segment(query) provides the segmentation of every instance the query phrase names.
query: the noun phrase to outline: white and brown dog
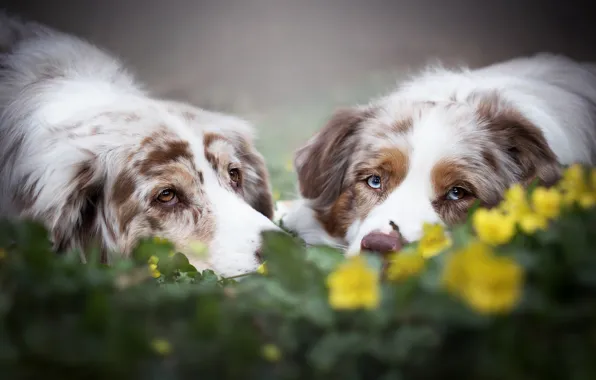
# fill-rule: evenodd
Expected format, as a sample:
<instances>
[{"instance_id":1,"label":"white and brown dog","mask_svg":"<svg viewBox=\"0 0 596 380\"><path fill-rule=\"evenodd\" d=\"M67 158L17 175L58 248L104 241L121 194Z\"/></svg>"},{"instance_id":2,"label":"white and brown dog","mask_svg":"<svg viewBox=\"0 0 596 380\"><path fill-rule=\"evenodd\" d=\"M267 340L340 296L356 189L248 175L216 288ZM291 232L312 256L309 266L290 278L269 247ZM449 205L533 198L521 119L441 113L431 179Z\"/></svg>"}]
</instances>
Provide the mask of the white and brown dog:
<instances>
[{"instance_id":1,"label":"white and brown dog","mask_svg":"<svg viewBox=\"0 0 596 380\"><path fill-rule=\"evenodd\" d=\"M576 62L564 57L542 54L531 57L516 59L475 70L433 67L403 83L396 91L367 105L338 111L324 128L296 152L295 161L302 198L282 219L284 225L298 234L308 243L333 245L346 248L348 254L355 254L363 249L383 252L399 249L401 242L419 240L424 222L450 225L464 220L471 205L477 200L489 207L499 201L505 189L513 183L527 184L535 178L548 185L559 177L561 164L579 163L596 164L596 65Z\"/></svg>"},{"instance_id":2,"label":"white and brown dog","mask_svg":"<svg viewBox=\"0 0 596 380\"><path fill-rule=\"evenodd\" d=\"M0 216L29 218L40 221L48 228L57 249L86 248L92 241L99 241L104 251L129 252L141 237L158 236L169 239L184 253L197 241L205 242L209 249L208 257L190 259L200 269L212 269L225 277L255 270L258 266L262 230L278 230L271 220L273 209L268 176L263 159L253 146L252 127L240 118L198 109L189 105L153 98L134 81L117 60L87 42L32 22L22 22L5 14L0 15Z\"/></svg>"}]
</instances>

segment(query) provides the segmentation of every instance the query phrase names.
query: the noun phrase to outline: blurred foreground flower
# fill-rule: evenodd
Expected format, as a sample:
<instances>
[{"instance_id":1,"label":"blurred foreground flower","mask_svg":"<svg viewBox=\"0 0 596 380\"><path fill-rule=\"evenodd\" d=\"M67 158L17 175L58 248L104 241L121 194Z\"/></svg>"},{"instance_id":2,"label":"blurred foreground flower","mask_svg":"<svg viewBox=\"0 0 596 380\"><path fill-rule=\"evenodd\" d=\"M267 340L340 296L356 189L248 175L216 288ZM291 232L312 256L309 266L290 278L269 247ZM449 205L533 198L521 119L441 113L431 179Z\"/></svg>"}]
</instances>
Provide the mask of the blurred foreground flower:
<instances>
[{"instance_id":1,"label":"blurred foreground flower","mask_svg":"<svg viewBox=\"0 0 596 380\"><path fill-rule=\"evenodd\" d=\"M157 244L165 244L169 242L167 239L159 237L157 237L157 236L153 238L153 241Z\"/></svg>"},{"instance_id":2,"label":"blurred foreground flower","mask_svg":"<svg viewBox=\"0 0 596 380\"><path fill-rule=\"evenodd\" d=\"M280 360L281 358L281 352L279 348L276 345L272 344L265 344L262 348L262 354L265 359L271 362L276 362Z\"/></svg>"},{"instance_id":3,"label":"blurred foreground flower","mask_svg":"<svg viewBox=\"0 0 596 380\"><path fill-rule=\"evenodd\" d=\"M563 173L562 179L559 182L556 187L562 192L562 202L566 205L571 205L575 203L586 203L586 201L580 202L582 198L586 199L593 198L594 192L596 189L592 186L591 192L590 187L586 180L585 172L582 166L578 164L575 164L568 167Z\"/></svg>"},{"instance_id":4,"label":"blurred foreground flower","mask_svg":"<svg viewBox=\"0 0 596 380\"><path fill-rule=\"evenodd\" d=\"M379 305L380 300L379 279L378 273L368 266L366 260L363 256L359 255L358 256L350 257L333 272L327 277L327 284L329 288L329 302L333 309L360 309L358 308L373 309Z\"/></svg>"},{"instance_id":5,"label":"blurred foreground flower","mask_svg":"<svg viewBox=\"0 0 596 380\"><path fill-rule=\"evenodd\" d=\"M423 226L423 235L418 245L418 249L423 258L429 258L435 256L447 248L451 246L451 240L441 225L437 224L429 224L425 223Z\"/></svg>"},{"instance_id":6,"label":"blurred foreground flower","mask_svg":"<svg viewBox=\"0 0 596 380\"><path fill-rule=\"evenodd\" d=\"M155 352L161 355L166 356L170 354L172 350L170 343L167 340L163 339L155 339L151 342L151 346Z\"/></svg>"},{"instance_id":7,"label":"blurred foreground flower","mask_svg":"<svg viewBox=\"0 0 596 380\"><path fill-rule=\"evenodd\" d=\"M532 207L537 214L547 219L553 219L559 216L561 208L561 203L562 197L560 192L558 189L554 188L547 189L543 187L537 187L532 194Z\"/></svg>"},{"instance_id":8,"label":"blurred foreground flower","mask_svg":"<svg viewBox=\"0 0 596 380\"><path fill-rule=\"evenodd\" d=\"M519 220L520 229L525 233L529 235L533 234L537 231L546 229L548 226L548 220L544 217L536 213L532 213L524 216Z\"/></svg>"},{"instance_id":9,"label":"blurred foreground flower","mask_svg":"<svg viewBox=\"0 0 596 380\"><path fill-rule=\"evenodd\" d=\"M157 269L158 267L159 258L155 256L151 256L148 261L149 265L149 271L152 277L155 278L159 278L161 275L160 271Z\"/></svg>"},{"instance_id":10,"label":"blurred foreground flower","mask_svg":"<svg viewBox=\"0 0 596 380\"><path fill-rule=\"evenodd\" d=\"M525 216L532 213L531 212L530 204L528 203L526 190L521 184L514 184L505 191L503 199L496 210L501 210L503 214L511 217L514 221L519 221Z\"/></svg>"},{"instance_id":11,"label":"blurred foreground flower","mask_svg":"<svg viewBox=\"0 0 596 380\"><path fill-rule=\"evenodd\" d=\"M266 275L267 273L267 268L265 263L263 263L257 268L257 272L262 275Z\"/></svg>"},{"instance_id":12,"label":"blurred foreground flower","mask_svg":"<svg viewBox=\"0 0 596 380\"><path fill-rule=\"evenodd\" d=\"M516 220L514 215L505 213L496 207L492 209L479 209L473 214L472 219L473 226L480 240L491 245L500 245L509 242L515 234Z\"/></svg>"},{"instance_id":13,"label":"blurred foreground flower","mask_svg":"<svg viewBox=\"0 0 596 380\"><path fill-rule=\"evenodd\" d=\"M523 283L523 270L511 257L498 256L492 251L491 247L481 242L477 241L471 243L465 248L453 254L447 262L443 275L443 283L447 290L465 301L471 307L481 314L505 313L509 311L515 306L521 295Z\"/></svg>"},{"instance_id":14,"label":"blurred foreground flower","mask_svg":"<svg viewBox=\"0 0 596 380\"><path fill-rule=\"evenodd\" d=\"M425 258L417 251L412 252L401 252L392 254L387 271L387 278L392 281L401 281L418 274L425 268Z\"/></svg>"}]
</instances>

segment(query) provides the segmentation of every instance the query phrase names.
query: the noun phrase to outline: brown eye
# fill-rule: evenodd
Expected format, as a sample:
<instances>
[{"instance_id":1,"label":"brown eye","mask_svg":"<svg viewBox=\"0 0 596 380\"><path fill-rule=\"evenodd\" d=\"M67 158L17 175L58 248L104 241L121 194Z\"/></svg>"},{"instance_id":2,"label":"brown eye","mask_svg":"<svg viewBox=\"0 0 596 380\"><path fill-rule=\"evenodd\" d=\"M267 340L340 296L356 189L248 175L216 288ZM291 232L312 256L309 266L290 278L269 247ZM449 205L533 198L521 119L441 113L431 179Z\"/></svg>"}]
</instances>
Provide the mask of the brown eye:
<instances>
[{"instance_id":1,"label":"brown eye","mask_svg":"<svg viewBox=\"0 0 596 380\"><path fill-rule=\"evenodd\" d=\"M240 173L239 169L230 169L229 171L229 175L232 182L236 184L238 184L240 180Z\"/></svg>"},{"instance_id":2,"label":"brown eye","mask_svg":"<svg viewBox=\"0 0 596 380\"><path fill-rule=\"evenodd\" d=\"M177 202L177 196L174 190L170 189L165 189L160 191L157 197L157 200L162 203L167 204L173 204Z\"/></svg>"},{"instance_id":3,"label":"brown eye","mask_svg":"<svg viewBox=\"0 0 596 380\"><path fill-rule=\"evenodd\" d=\"M469 194L464 188L460 187L453 187L447 192L446 196L445 196L447 200L456 201L456 200L460 200L469 195Z\"/></svg>"}]
</instances>

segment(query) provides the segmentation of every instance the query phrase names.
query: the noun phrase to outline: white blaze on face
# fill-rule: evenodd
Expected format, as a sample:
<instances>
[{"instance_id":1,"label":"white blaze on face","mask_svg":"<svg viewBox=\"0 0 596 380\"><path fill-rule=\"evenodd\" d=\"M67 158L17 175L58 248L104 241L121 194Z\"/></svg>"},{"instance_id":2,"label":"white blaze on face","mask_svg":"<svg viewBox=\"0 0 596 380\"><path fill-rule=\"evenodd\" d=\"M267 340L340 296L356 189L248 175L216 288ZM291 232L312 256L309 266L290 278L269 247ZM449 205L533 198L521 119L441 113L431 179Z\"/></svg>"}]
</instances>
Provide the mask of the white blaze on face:
<instances>
[{"instance_id":1,"label":"white blaze on face","mask_svg":"<svg viewBox=\"0 0 596 380\"><path fill-rule=\"evenodd\" d=\"M231 276L249 272L256 270L260 264L257 253L262 243L261 232L269 230L281 231L276 225L263 215L255 210L236 195L225 189L214 186L207 186L207 195L210 201L215 219L215 233L209 247L210 257L210 262L214 270L224 276Z\"/></svg>"},{"instance_id":2,"label":"white blaze on face","mask_svg":"<svg viewBox=\"0 0 596 380\"><path fill-rule=\"evenodd\" d=\"M461 145L461 131L456 130L445 113L438 111L431 111L414 122L412 130L401 136L399 146L408 146L409 165L407 175L399 186L393 190L383 202L374 207L364 219L356 223L349 229L346 237L349 244L347 255L353 255L359 252L362 238L372 231L390 232L393 228L390 223L397 225L402 236L407 241L416 241L421 237L423 223L441 223L441 219L433 207L431 202L437 197L443 194L434 194L432 179L432 170L439 161L463 149Z\"/></svg>"}]
</instances>

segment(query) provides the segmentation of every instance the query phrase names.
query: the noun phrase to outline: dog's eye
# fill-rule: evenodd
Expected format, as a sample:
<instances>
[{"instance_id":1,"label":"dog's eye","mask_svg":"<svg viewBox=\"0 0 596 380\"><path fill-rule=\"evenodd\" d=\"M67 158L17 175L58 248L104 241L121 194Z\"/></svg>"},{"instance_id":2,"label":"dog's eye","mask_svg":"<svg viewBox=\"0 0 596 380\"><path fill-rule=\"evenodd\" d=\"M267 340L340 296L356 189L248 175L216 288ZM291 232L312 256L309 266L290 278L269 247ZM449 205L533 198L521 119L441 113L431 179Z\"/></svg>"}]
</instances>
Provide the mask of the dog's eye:
<instances>
[{"instance_id":1,"label":"dog's eye","mask_svg":"<svg viewBox=\"0 0 596 380\"><path fill-rule=\"evenodd\" d=\"M367 178L367 185L374 189L380 189L381 187L381 177L377 175L373 175Z\"/></svg>"},{"instance_id":2,"label":"dog's eye","mask_svg":"<svg viewBox=\"0 0 596 380\"><path fill-rule=\"evenodd\" d=\"M468 193L464 188L460 187L453 187L447 192L446 196L446 200L460 200L465 197Z\"/></svg>"},{"instance_id":3,"label":"dog's eye","mask_svg":"<svg viewBox=\"0 0 596 380\"><path fill-rule=\"evenodd\" d=\"M239 169L237 169L233 168L235 169L230 169L228 173L232 182L236 184L240 181L240 173Z\"/></svg>"},{"instance_id":4,"label":"dog's eye","mask_svg":"<svg viewBox=\"0 0 596 380\"><path fill-rule=\"evenodd\" d=\"M174 190L170 189L162 189L157 196L157 200L161 203L168 204L174 204L176 203L178 199L176 194Z\"/></svg>"}]
</instances>

